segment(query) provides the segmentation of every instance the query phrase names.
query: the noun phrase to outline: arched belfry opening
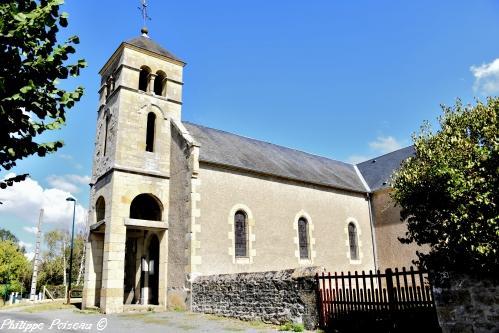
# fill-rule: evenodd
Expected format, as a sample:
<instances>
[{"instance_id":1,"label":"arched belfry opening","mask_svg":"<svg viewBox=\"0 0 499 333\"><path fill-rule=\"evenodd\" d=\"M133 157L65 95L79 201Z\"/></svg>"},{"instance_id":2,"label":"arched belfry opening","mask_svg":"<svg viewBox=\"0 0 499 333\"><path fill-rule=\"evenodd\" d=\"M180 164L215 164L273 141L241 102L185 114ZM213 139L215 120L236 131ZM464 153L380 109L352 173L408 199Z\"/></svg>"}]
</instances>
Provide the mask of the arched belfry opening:
<instances>
[{"instance_id":1,"label":"arched belfry opening","mask_svg":"<svg viewBox=\"0 0 499 333\"><path fill-rule=\"evenodd\" d=\"M162 221L162 205L158 198L157 198L151 194L140 194L134 198L130 206L130 218L133 219L149 220L156 221Z\"/></svg>"},{"instance_id":2,"label":"arched belfry opening","mask_svg":"<svg viewBox=\"0 0 499 333\"><path fill-rule=\"evenodd\" d=\"M105 218L105 201L103 197L101 196L97 199L95 207L96 217L96 221L94 222L99 222L104 220Z\"/></svg>"},{"instance_id":3,"label":"arched belfry opening","mask_svg":"<svg viewBox=\"0 0 499 333\"><path fill-rule=\"evenodd\" d=\"M155 78L154 83L154 94L160 96L166 96L166 74L162 71L158 71Z\"/></svg>"},{"instance_id":4,"label":"arched belfry opening","mask_svg":"<svg viewBox=\"0 0 499 333\"><path fill-rule=\"evenodd\" d=\"M140 91L147 92L148 90L149 80L151 72L150 68L146 66L142 66L140 71L139 78L139 84L138 88Z\"/></svg>"}]
</instances>

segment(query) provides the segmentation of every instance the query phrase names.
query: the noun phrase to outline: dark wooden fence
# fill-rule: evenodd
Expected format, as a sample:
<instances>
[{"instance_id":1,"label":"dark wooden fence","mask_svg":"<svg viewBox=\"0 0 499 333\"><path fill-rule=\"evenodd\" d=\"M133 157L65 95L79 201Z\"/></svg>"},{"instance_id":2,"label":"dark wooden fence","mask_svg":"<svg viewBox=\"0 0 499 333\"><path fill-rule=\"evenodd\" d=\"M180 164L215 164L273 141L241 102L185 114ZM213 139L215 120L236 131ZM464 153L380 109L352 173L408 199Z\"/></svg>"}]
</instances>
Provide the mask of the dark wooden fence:
<instances>
[{"instance_id":1,"label":"dark wooden fence","mask_svg":"<svg viewBox=\"0 0 499 333\"><path fill-rule=\"evenodd\" d=\"M317 292L320 327L327 331L338 332L441 332L436 313L431 285L427 272L421 270L415 271L412 266L408 272L404 267L402 271L387 269L385 273L368 271L370 273L361 272L334 274L329 273L316 276L317 282Z\"/></svg>"}]
</instances>

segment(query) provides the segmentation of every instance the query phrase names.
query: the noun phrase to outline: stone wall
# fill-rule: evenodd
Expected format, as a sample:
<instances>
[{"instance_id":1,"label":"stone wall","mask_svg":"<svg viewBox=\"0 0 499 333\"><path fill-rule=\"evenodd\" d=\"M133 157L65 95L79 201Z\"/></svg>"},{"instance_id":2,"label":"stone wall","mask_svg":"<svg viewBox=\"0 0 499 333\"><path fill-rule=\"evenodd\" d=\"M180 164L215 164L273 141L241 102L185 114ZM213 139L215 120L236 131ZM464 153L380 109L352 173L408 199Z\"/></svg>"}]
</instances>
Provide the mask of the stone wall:
<instances>
[{"instance_id":1,"label":"stone wall","mask_svg":"<svg viewBox=\"0 0 499 333\"><path fill-rule=\"evenodd\" d=\"M196 278L192 284L192 311L213 314L245 320L261 320L268 323L281 324L288 322L303 323L307 329L313 329L317 326L318 320L317 304L315 284L315 274L325 269L317 267L309 267L288 270L253 273L245 273L203 276Z\"/></svg>"},{"instance_id":2,"label":"stone wall","mask_svg":"<svg viewBox=\"0 0 499 333\"><path fill-rule=\"evenodd\" d=\"M485 279L474 279L464 276L445 275L435 282L434 293L435 301L440 324L444 333L448 333L461 332L465 333L492 332L499 332L499 293L498 282Z\"/></svg>"},{"instance_id":3,"label":"stone wall","mask_svg":"<svg viewBox=\"0 0 499 333\"><path fill-rule=\"evenodd\" d=\"M186 155L189 150L187 143L172 121L171 126L171 131L172 137L170 149L171 160L170 171L169 215L168 244L168 267L167 271L168 291L168 306L171 308L186 308L187 295L185 286L186 284L186 275L185 268L188 264L188 259L186 256L186 249L190 240L188 236L188 224L190 220L190 203L189 196L191 191L190 184L191 173Z\"/></svg>"}]
</instances>

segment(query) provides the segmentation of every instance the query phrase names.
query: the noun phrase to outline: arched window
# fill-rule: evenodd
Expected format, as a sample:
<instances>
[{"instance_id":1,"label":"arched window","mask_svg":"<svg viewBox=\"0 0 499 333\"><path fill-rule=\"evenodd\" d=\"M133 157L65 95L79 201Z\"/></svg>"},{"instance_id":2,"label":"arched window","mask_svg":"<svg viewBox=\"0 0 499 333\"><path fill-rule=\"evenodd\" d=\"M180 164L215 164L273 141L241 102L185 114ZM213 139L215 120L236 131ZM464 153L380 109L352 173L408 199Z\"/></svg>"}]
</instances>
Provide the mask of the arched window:
<instances>
[{"instance_id":1,"label":"arched window","mask_svg":"<svg viewBox=\"0 0 499 333\"><path fill-rule=\"evenodd\" d=\"M146 92L148 91L148 88L150 73L151 72L149 68L145 66L143 66L140 71L139 82L139 90Z\"/></svg>"},{"instance_id":2,"label":"arched window","mask_svg":"<svg viewBox=\"0 0 499 333\"><path fill-rule=\"evenodd\" d=\"M241 211L237 211L234 217L235 227L234 225L235 235L235 257L248 257L248 236L247 217L245 212Z\"/></svg>"},{"instance_id":3,"label":"arched window","mask_svg":"<svg viewBox=\"0 0 499 333\"><path fill-rule=\"evenodd\" d=\"M308 221L304 218L303 217L298 220L298 228L300 259L309 259L309 246L308 225Z\"/></svg>"},{"instance_id":4,"label":"arched window","mask_svg":"<svg viewBox=\"0 0 499 333\"><path fill-rule=\"evenodd\" d=\"M164 72L160 71L156 73L156 76L154 82L154 94L160 96L165 96L166 94L165 87L166 89L166 75Z\"/></svg>"},{"instance_id":5,"label":"arched window","mask_svg":"<svg viewBox=\"0 0 499 333\"><path fill-rule=\"evenodd\" d=\"M358 252L358 247L357 232L355 224L351 222L348 226L349 245L350 249L350 259L353 260L358 260L359 255Z\"/></svg>"},{"instance_id":6,"label":"arched window","mask_svg":"<svg viewBox=\"0 0 499 333\"><path fill-rule=\"evenodd\" d=\"M135 219L149 220L158 221L162 221L162 207L160 202L157 198L150 194L140 194L134 198L131 204L130 209L130 218Z\"/></svg>"},{"instance_id":7,"label":"arched window","mask_svg":"<svg viewBox=\"0 0 499 333\"><path fill-rule=\"evenodd\" d=\"M99 222L105 219L105 201L103 197L101 196L97 199L95 207L96 213L96 222Z\"/></svg>"},{"instance_id":8,"label":"arched window","mask_svg":"<svg viewBox=\"0 0 499 333\"><path fill-rule=\"evenodd\" d=\"M114 79L112 75L107 79L106 84L106 98L108 98L114 90Z\"/></svg>"},{"instance_id":9,"label":"arched window","mask_svg":"<svg viewBox=\"0 0 499 333\"><path fill-rule=\"evenodd\" d=\"M152 112L148 113L147 121L146 146L146 151L151 152L155 151L154 150L155 127L155 125L156 115Z\"/></svg>"}]
</instances>

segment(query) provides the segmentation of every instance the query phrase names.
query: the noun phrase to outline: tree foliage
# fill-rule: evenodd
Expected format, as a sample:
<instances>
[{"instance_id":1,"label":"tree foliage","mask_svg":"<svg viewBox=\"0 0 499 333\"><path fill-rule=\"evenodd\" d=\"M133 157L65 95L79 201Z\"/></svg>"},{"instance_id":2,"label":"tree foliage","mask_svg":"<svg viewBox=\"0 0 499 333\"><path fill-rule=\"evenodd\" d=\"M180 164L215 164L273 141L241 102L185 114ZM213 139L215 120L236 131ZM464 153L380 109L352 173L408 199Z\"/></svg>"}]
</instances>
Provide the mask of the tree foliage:
<instances>
[{"instance_id":1,"label":"tree foliage","mask_svg":"<svg viewBox=\"0 0 499 333\"><path fill-rule=\"evenodd\" d=\"M26 253L26 251L25 247L21 246L18 239L13 233L6 229L0 228L0 241L6 241L8 240L17 245L22 253Z\"/></svg>"},{"instance_id":2,"label":"tree foliage","mask_svg":"<svg viewBox=\"0 0 499 333\"><path fill-rule=\"evenodd\" d=\"M441 127L437 132L433 132L427 123L422 127L420 133L414 136L415 156L408 159L394 176L392 197L401 208L401 218L407 221L408 232L401 241L406 243L415 242L419 245L430 245L429 253L418 253L419 262L422 266L432 269L476 274L493 273L498 271L499 219L498 201L499 181L499 98L488 98L486 103L478 102L473 106L464 106L459 100L454 107L442 107L443 113L439 120Z\"/></svg>"},{"instance_id":3,"label":"tree foliage","mask_svg":"<svg viewBox=\"0 0 499 333\"><path fill-rule=\"evenodd\" d=\"M29 277L30 267L29 262L16 244L9 240L0 241L0 293L2 297L6 297L9 292L13 292L20 291L26 285L29 280L30 276Z\"/></svg>"},{"instance_id":4,"label":"tree foliage","mask_svg":"<svg viewBox=\"0 0 499 333\"><path fill-rule=\"evenodd\" d=\"M9 240L14 243L18 243L19 241L18 239L13 233L6 229L0 228L0 241L5 241Z\"/></svg>"},{"instance_id":5,"label":"tree foliage","mask_svg":"<svg viewBox=\"0 0 499 333\"><path fill-rule=\"evenodd\" d=\"M64 275L68 276L69 270L70 247L71 237L70 233L67 231L56 229L46 233L44 237L46 250L43 254L39 270L38 281L38 286L47 285L61 285L65 282ZM77 279L78 273L83 256L85 241L85 236L83 232L75 234L73 252L72 283L75 284Z\"/></svg>"},{"instance_id":6,"label":"tree foliage","mask_svg":"<svg viewBox=\"0 0 499 333\"><path fill-rule=\"evenodd\" d=\"M77 36L71 37L61 44L57 43L57 32L68 25L68 14L60 11L63 0L5 0L0 2L0 126L0 168L8 170L16 165L16 161L34 154L41 156L54 152L63 145L63 141L45 142L40 143L35 141L36 137L46 131L59 129L65 122L67 110L73 107L83 94L83 87L78 87L72 91L61 89L58 84L60 80L79 75L81 69L86 66L85 61L80 59L74 64L66 64L69 55L75 52L74 45L80 43ZM24 179L28 175L24 174L0 182L0 188L4 188Z\"/></svg>"}]
</instances>

